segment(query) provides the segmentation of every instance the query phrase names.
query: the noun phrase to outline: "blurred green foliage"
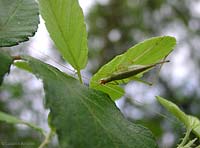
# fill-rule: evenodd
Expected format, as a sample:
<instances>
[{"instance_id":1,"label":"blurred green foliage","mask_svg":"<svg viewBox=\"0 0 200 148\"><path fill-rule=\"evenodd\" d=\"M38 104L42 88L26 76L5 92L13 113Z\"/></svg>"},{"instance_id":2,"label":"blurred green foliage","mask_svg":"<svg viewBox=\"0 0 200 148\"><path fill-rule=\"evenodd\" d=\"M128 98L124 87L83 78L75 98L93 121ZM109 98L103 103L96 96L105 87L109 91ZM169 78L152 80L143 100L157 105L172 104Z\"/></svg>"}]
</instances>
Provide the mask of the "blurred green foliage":
<instances>
[{"instance_id":1,"label":"blurred green foliage","mask_svg":"<svg viewBox=\"0 0 200 148\"><path fill-rule=\"evenodd\" d=\"M4 122L0 122L0 147L7 148L7 147L11 147L12 145L17 148L23 148L27 147L34 148L39 146L43 137L36 131L32 129L25 126L20 126L18 127L17 125L9 124ZM23 95L25 95L25 93L23 91L22 84L20 83L8 84L10 83L3 83L3 84L0 88L0 109L3 113L4 112L15 115L17 117L20 113L24 111L23 108L19 108L18 110L15 110L15 104L13 99L17 99L18 100L23 101Z\"/></svg>"}]
</instances>

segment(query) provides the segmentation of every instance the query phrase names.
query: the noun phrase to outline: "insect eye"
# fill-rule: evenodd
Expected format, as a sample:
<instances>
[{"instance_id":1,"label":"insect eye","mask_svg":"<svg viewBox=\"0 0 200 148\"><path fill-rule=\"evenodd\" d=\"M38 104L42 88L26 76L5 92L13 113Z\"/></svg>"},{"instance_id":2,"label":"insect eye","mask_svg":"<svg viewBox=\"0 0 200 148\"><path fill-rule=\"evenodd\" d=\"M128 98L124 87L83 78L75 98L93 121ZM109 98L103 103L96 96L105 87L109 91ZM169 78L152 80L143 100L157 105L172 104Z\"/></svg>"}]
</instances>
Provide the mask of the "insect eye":
<instances>
[{"instance_id":1,"label":"insect eye","mask_svg":"<svg viewBox=\"0 0 200 148\"><path fill-rule=\"evenodd\" d=\"M99 82L99 83L104 85L106 82L104 79L101 79Z\"/></svg>"}]
</instances>

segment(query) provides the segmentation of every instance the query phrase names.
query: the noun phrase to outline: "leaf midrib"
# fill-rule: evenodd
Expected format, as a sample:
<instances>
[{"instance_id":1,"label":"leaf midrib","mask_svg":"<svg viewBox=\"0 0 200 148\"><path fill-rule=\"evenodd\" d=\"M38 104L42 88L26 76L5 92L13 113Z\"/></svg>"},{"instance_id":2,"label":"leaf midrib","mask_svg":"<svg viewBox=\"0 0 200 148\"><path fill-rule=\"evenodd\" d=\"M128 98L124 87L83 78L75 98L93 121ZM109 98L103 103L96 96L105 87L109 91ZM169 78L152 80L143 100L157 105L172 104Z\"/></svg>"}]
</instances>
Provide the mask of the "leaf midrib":
<instances>
[{"instance_id":1,"label":"leaf midrib","mask_svg":"<svg viewBox=\"0 0 200 148\"><path fill-rule=\"evenodd\" d=\"M150 51L158 46L163 42L165 38L161 38L160 40L156 42L150 47L145 50L142 54L137 56L134 60L135 62L139 60L144 56L150 52Z\"/></svg>"},{"instance_id":2,"label":"leaf midrib","mask_svg":"<svg viewBox=\"0 0 200 148\"><path fill-rule=\"evenodd\" d=\"M17 3L16 7L14 8L11 14L2 26L1 30L2 28L2 30L6 28L7 24L9 24L10 20L13 18L17 11L20 6L20 4L24 1L22 0L18 0Z\"/></svg>"},{"instance_id":3,"label":"leaf midrib","mask_svg":"<svg viewBox=\"0 0 200 148\"><path fill-rule=\"evenodd\" d=\"M97 119L94 121L98 121L96 122L100 124L99 125L105 130L105 132L111 140L112 142L115 146L115 148L118 148L117 144L114 142L112 137L114 136L114 137L120 141L121 141L122 144L128 146L126 147L130 147L130 146L126 144L128 143L123 143L125 142L121 140L121 139L110 132L109 132L110 130L105 127L101 121L101 119L100 119L92 113L92 109L88 106L86 102L85 103L84 99L87 100L99 107L101 108L100 106L95 103L91 100L86 97L80 93L81 92L76 90L78 89L76 89L75 88L76 94L77 94L82 97L76 97L81 99L79 99L82 103L88 110L90 114L91 114L94 119ZM85 98L83 99L81 98ZM129 136L128 134L127 136Z\"/></svg>"},{"instance_id":4,"label":"leaf midrib","mask_svg":"<svg viewBox=\"0 0 200 148\"><path fill-rule=\"evenodd\" d=\"M77 91L75 92L78 94L80 95L78 96L82 96L80 97L76 97L81 99L79 99L82 103L88 110L90 114L91 114L94 119L97 119L94 121L98 121L96 122L100 124L99 125L105 130L105 132L111 141L113 141L113 138L112 137L116 135L113 135L110 131L109 133L109 129L106 128L101 121L101 119L99 119L96 115L95 117L95 113L94 115L91 110L92 110L87 104L84 100L84 99L81 98L83 97L84 98L89 101L93 103L94 104L91 100L87 99L86 97L79 93L81 92ZM121 143L125 144L127 144L123 142L120 138L116 137L117 139L121 141ZM115 142L111 142L115 145L116 148L118 148L118 147Z\"/></svg>"},{"instance_id":5,"label":"leaf midrib","mask_svg":"<svg viewBox=\"0 0 200 148\"><path fill-rule=\"evenodd\" d=\"M57 25L62 37L64 41L64 43L67 47L69 50L68 51L71 56L76 67L76 70L80 70L78 64L77 64L74 56L72 52L71 53L72 48L70 46L67 42L63 33L61 26L57 23L58 21L58 20L55 13L54 13L51 1L47 0L49 1L50 9L51 7L50 12L51 10L54 18L55 18L56 22Z\"/></svg>"}]
</instances>

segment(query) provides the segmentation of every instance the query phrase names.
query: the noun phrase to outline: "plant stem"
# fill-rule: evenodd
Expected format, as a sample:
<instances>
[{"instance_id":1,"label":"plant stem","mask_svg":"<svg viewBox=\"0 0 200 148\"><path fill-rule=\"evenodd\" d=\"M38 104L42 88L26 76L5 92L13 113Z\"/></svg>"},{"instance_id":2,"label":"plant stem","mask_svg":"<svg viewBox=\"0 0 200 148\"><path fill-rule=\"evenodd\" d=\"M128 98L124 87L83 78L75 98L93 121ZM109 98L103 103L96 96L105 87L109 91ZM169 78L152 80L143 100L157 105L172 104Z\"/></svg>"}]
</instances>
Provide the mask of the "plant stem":
<instances>
[{"instance_id":1,"label":"plant stem","mask_svg":"<svg viewBox=\"0 0 200 148\"><path fill-rule=\"evenodd\" d=\"M22 60L21 56L12 56L13 60Z\"/></svg>"},{"instance_id":2,"label":"plant stem","mask_svg":"<svg viewBox=\"0 0 200 148\"><path fill-rule=\"evenodd\" d=\"M189 141L184 147L185 148L193 148L190 146L192 146L197 139L197 138L194 139Z\"/></svg>"},{"instance_id":3,"label":"plant stem","mask_svg":"<svg viewBox=\"0 0 200 148\"><path fill-rule=\"evenodd\" d=\"M44 130L36 125L32 124L28 122L21 122L24 124L38 131L43 135L46 136L46 134Z\"/></svg>"},{"instance_id":4,"label":"plant stem","mask_svg":"<svg viewBox=\"0 0 200 148\"><path fill-rule=\"evenodd\" d=\"M83 82L80 70L77 71L77 72L80 83L83 84Z\"/></svg>"},{"instance_id":5,"label":"plant stem","mask_svg":"<svg viewBox=\"0 0 200 148\"><path fill-rule=\"evenodd\" d=\"M192 129L187 129L185 136L182 141L178 146L177 148L181 148L182 147L186 144L189 139L189 135L190 135Z\"/></svg>"},{"instance_id":6,"label":"plant stem","mask_svg":"<svg viewBox=\"0 0 200 148\"><path fill-rule=\"evenodd\" d=\"M44 140L39 147L40 148L44 148L47 144L48 146L48 144L53 136L54 134L54 132L51 128L51 132L50 130L49 134L46 135Z\"/></svg>"}]
</instances>

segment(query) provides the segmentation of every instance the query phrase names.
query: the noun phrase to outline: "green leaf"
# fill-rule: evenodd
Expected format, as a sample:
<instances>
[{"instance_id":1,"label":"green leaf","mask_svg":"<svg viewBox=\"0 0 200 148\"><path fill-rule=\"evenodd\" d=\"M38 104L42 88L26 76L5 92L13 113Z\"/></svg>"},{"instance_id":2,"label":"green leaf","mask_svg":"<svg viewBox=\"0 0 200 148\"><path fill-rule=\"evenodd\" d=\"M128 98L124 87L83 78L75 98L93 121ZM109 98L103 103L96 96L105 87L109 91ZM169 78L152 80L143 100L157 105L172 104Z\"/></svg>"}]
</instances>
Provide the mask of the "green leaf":
<instances>
[{"instance_id":1,"label":"green leaf","mask_svg":"<svg viewBox=\"0 0 200 148\"><path fill-rule=\"evenodd\" d=\"M33 36L37 29L37 28L39 21L39 15L38 6L35 0L0 0L0 47L11 46L19 44L21 42L28 40L28 36L29 37Z\"/></svg>"},{"instance_id":2,"label":"green leaf","mask_svg":"<svg viewBox=\"0 0 200 148\"><path fill-rule=\"evenodd\" d=\"M18 61L14 63L15 66L19 68L27 71L31 73L32 73L32 69L31 68L26 61Z\"/></svg>"},{"instance_id":3,"label":"green leaf","mask_svg":"<svg viewBox=\"0 0 200 148\"><path fill-rule=\"evenodd\" d=\"M80 6L79 5L78 0L39 0L39 3L41 14L44 20L49 33L56 46L66 61L67 61L78 71L79 71L85 67L87 63L87 55L88 51L87 42L87 37L86 26L84 22L84 18L82 10Z\"/></svg>"},{"instance_id":4,"label":"green leaf","mask_svg":"<svg viewBox=\"0 0 200 148\"><path fill-rule=\"evenodd\" d=\"M85 86L80 84L77 80L68 76L57 69L49 65L43 63L35 59L27 57L28 62L31 68L35 74L43 80L43 82L45 93L45 101L46 107L50 109L50 121L51 126L55 128L59 138L60 147L64 148L68 147L87 148L114 148L118 147L125 148L153 148L157 147L155 140L149 130L139 125L132 123L125 119L119 110L115 105L108 95L99 91L91 89Z\"/></svg>"},{"instance_id":5,"label":"green leaf","mask_svg":"<svg viewBox=\"0 0 200 148\"><path fill-rule=\"evenodd\" d=\"M161 104L171 113L176 117L182 122L186 125L188 126L188 119L186 114L182 111L180 109L178 106L170 101L167 100L161 97L158 96L156 97L160 104Z\"/></svg>"},{"instance_id":6,"label":"green leaf","mask_svg":"<svg viewBox=\"0 0 200 148\"><path fill-rule=\"evenodd\" d=\"M134 65L146 65L153 64L161 60L171 52L176 44L176 42L175 38L168 36L163 36L161 37L157 37L146 40L136 45L129 49L123 54L117 56L112 60L101 68L92 78L90 82L90 87L95 89L100 90L110 95L110 97L114 100L118 99L119 98L123 95L123 93L122 89L118 86L111 84L108 83L104 85L100 84L99 81L103 78L105 78L113 74L113 73L118 71L118 69ZM134 78L129 78L127 79L123 79L127 82L131 81ZM139 74L134 77L136 77L140 78L142 76L140 72ZM122 80L118 80L117 83L120 84Z\"/></svg>"},{"instance_id":7,"label":"green leaf","mask_svg":"<svg viewBox=\"0 0 200 148\"><path fill-rule=\"evenodd\" d=\"M24 121L13 116L6 113L0 111L0 121L6 122L10 124L23 124L28 126L38 131L44 135L45 135L44 130L39 127L31 123Z\"/></svg>"},{"instance_id":8,"label":"green leaf","mask_svg":"<svg viewBox=\"0 0 200 148\"><path fill-rule=\"evenodd\" d=\"M189 115L186 114L182 111L180 109L177 105L172 102L165 99L161 97L158 96L156 97L159 103L161 104L171 113L177 118L185 125L187 129L192 129L192 132L198 136L200 139L200 120L196 117Z\"/></svg>"},{"instance_id":9,"label":"green leaf","mask_svg":"<svg viewBox=\"0 0 200 148\"><path fill-rule=\"evenodd\" d=\"M3 52L0 52L0 86L2 84L3 78L5 74L9 72L10 68L11 65L13 61L11 57L7 54Z\"/></svg>"},{"instance_id":10,"label":"green leaf","mask_svg":"<svg viewBox=\"0 0 200 148\"><path fill-rule=\"evenodd\" d=\"M13 124L18 124L23 123L23 121L15 117L2 112L0 112L0 121L2 121Z\"/></svg>"}]
</instances>

